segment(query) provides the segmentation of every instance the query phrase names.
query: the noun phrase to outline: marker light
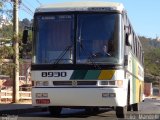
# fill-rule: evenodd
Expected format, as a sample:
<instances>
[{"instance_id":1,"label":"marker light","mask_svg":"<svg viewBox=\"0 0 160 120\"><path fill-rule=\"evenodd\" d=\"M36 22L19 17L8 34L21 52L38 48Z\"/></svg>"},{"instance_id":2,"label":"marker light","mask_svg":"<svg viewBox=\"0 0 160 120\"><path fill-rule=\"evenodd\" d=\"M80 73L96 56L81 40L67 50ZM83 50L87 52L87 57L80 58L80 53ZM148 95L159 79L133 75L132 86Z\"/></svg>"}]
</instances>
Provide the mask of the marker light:
<instances>
[{"instance_id":1,"label":"marker light","mask_svg":"<svg viewBox=\"0 0 160 120\"><path fill-rule=\"evenodd\" d=\"M87 11L110 11L117 10L117 8L115 7L91 7L87 9L89 10Z\"/></svg>"},{"instance_id":2,"label":"marker light","mask_svg":"<svg viewBox=\"0 0 160 120\"><path fill-rule=\"evenodd\" d=\"M116 94L114 93L109 93L109 97L116 97Z\"/></svg>"},{"instance_id":3,"label":"marker light","mask_svg":"<svg viewBox=\"0 0 160 120\"><path fill-rule=\"evenodd\" d=\"M104 98L109 97L116 97L116 93L102 93L102 97Z\"/></svg>"},{"instance_id":4,"label":"marker light","mask_svg":"<svg viewBox=\"0 0 160 120\"><path fill-rule=\"evenodd\" d=\"M36 93L36 98L47 98L48 97L48 93Z\"/></svg>"},{"instance_id":5,"label":"marker light","mask_svg":"<svg viewBox=\"0 0 160 120\"><path fill-rule=\"evenodd\" d=\"M109 93L102 93L102 97L109 97Z\"/></svg>"}]
</instances>

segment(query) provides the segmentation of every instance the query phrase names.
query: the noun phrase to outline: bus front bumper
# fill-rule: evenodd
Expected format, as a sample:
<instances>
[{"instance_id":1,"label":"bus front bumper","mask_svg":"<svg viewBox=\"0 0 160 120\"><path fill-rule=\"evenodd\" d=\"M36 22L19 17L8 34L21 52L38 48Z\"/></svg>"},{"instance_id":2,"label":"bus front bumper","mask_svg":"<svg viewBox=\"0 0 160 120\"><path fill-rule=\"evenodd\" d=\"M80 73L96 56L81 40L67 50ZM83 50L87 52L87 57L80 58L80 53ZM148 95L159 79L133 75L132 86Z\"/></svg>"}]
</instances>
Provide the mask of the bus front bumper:
<instances>
[{"instance_id":1,"label":"bus front bumper","mask_svg":"<svg viewBox=\"0 0 160 120\"><path fill-rule=\"evenodd\" d=\"M35 106L60 106L65 107L69 106L69 107L91 106L107 107L120 106L126 106L127 100L127 90L123 88L33 88L32 91L32 105Z\"/></svg>"}]
</instances>

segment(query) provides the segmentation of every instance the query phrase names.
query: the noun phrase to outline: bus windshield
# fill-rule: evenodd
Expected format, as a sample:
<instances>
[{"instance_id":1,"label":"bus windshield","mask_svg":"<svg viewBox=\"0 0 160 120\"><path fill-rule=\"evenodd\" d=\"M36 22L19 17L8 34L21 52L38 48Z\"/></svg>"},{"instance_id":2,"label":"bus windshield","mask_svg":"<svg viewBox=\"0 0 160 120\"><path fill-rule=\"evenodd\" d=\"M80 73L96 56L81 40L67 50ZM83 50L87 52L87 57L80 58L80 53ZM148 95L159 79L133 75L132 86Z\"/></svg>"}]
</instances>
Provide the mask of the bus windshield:
<instances>
[{"instance_id":1,"label":"bus windshield","mask_svg":"<svg viewBox=\"0 0 160 120\"><path fill-rule=\"evenodd\" d=\"M73 51L73 32L74 34L73 27L74 20L73 19L73 15L41 15L36 17L36 41L35 45L36 53L36 63L41 64L45 64L62 63L66 64L69 63L73 63L73 55L72 57Z\"/></svg>"},{"instance_id":2,"label":"bus windshield","mask_svg":"<svg viewBox=\"0 0 160 120\"><path fill-rule=\"evenodd\" d=\"M119 39L118 37L120 32L118 32L119 27L117 26L119 25L118 14L80 14L82 15L78 15L78 37L79 35L77 46L77 63L86 63L91 62L107 64L114 63L118 63L119 61L120 50L119 49Z\"/></svg>"},{"instance_id":3,"label":"bus windshield","mask_svg":"<svg viewBox=\"0 0 160 120\"><path fill-rule=\"evenodd\" d=\"M36 64L73 64L73 60L77 64L89 64L93 63L102 64L119 64L122 58L122 45L120 25L120 14L109 13L105 14L98 13L83 14L67 15L40 15L36 16L35 21L36 19L35 26L35 37L36 39L34 45L35 54L34 55L34 60ZM76 60L73 59L76 58Z\"/></svg>"}]
</instances>

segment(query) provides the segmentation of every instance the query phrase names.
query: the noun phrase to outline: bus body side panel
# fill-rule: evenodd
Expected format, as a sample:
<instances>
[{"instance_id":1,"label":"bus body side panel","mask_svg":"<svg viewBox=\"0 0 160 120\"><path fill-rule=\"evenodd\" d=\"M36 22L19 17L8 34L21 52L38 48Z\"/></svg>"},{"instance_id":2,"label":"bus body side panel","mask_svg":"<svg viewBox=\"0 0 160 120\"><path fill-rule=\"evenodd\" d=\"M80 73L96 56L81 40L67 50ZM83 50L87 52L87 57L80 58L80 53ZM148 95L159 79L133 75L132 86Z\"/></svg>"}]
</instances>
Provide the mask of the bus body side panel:
<instances>
[{"instance_id":1,"label":"bus body side panel","mask_svg":"<svg viewBox=\"0 0 160 120\"><path fill-rule=\"evenodd\" d=\"M128 75L127 79L131 80L130 81L130 104L138 103L142 101L143 100L142 96L143 98L144 81L143 77L144 72L142 67L139 63L137 59L133 56L131 52L129 52L128 59L128 65L127 72L128 70Z\"/></svg>"}]
</instances>

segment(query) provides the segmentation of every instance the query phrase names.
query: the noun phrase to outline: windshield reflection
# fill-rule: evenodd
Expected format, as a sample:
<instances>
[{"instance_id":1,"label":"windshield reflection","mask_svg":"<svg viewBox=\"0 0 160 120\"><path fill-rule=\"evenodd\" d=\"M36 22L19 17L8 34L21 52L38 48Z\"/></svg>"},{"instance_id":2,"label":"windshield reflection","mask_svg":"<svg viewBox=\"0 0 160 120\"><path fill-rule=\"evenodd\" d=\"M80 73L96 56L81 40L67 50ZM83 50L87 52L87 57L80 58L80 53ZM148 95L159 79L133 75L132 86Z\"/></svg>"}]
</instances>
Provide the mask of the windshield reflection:
<instances>
[{"instance_id":1,"label":"windshield reflection","mask_svg":"<svg viewBox=\"0 0 160 120\"><path fill-rule=\"evenodd\" d=\"M77 49L77 63L88 63L91 61L93 61L97 63L117 63L119 58L118 54L118 50L119 46L118 45L118 41L115 36L119 34L116 32L118 28L118 15L116 14L80 14L82 15L78 15L78 36Z\"/></svg>"},{"instance_id":2,"label":"windshield reflection","mask_svg":"<svg viewBox=\"0 0 160 120\"><path fill-rule=\"evenodd\" d=\"M50 15L46 16L42 15L44 16L39 16L35 19L37 19L37 31L36 35L37 41L36 46L36 63L44 64L59 64L57 63L65 64L69 64L73 63L73 52L74 48L73 43L73 32L74 34L73 28L74 18L73 20L73 15Z\"/></svg>"}]
</instances>

